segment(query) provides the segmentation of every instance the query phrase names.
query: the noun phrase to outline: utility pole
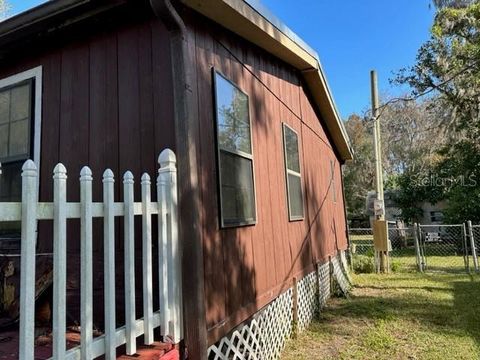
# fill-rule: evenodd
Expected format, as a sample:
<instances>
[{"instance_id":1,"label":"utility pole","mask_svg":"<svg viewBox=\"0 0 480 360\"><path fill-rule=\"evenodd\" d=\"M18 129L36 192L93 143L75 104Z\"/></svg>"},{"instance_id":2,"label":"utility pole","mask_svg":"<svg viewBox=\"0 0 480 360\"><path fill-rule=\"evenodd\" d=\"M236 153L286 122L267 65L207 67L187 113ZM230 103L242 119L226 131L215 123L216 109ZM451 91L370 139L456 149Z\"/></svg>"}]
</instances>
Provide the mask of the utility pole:
<instances>
[{"instance_id":1,"label":"utility pole","mask_svg":"<svg viewBox=\"0 0 480 360\"><path fill-rule=\"evenodd\" d=\"M375 204L374 241L377 265L377 271L384 272L388 272L389 268L388 250L388 226L385 220L385 209L384 200L383 177L382 156L381 145L381 137L379 113L378 94L378 87L377 74L375 70L372 70L370 74L371 76L371 90L372 112L374 123L374 129L373 133L374 137L374 142L376 177L376 197Z\"/></svg>"}]
</instances>

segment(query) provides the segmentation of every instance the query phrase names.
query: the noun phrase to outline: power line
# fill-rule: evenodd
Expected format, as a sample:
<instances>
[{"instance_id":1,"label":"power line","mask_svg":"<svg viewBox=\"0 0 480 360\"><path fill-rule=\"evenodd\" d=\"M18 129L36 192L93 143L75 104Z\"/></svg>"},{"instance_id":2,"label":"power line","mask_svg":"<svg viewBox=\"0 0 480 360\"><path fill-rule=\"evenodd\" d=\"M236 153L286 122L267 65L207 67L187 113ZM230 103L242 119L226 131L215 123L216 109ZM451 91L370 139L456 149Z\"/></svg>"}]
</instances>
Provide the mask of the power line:
<instances>
[{"instance_id":1,"label":"power line","mask_svg":"<svg viewBox=\"0 0 480 360\"><path fill-rule=\"evenodd\" d=\"M433 84L430 88L414 96L408 97L401 97L393 98L378 107L379 112L378 117L381 117L387 107L395 103L402 102L408 102L415 101L420 98L429 94L436 90L440 89L444 86L469 70L480 64L480 60L476 60L471 64L460 70L449 78L437 84ZM373 116L371 119L367 120L367 122L374 122Z\"/></svg>"}]
</instances>

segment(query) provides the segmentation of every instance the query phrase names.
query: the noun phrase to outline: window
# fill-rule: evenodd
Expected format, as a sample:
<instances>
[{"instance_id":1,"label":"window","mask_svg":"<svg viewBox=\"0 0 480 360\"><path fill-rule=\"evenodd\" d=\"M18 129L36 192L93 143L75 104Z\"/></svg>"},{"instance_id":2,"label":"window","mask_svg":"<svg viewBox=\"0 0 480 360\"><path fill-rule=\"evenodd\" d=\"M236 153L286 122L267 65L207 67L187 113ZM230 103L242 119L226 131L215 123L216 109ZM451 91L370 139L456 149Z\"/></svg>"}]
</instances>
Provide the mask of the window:
<instances>
[{"instance_id":1,"label":"window","mask_svg":"<svg viewBox=\"0 0 480 360\"><path fill-rule=\"evenodd\" d=\"M220 219L222 227L227 227L254 224L256 220L256 212L253 167L253 157L249 111L249 97L237 87L218 73L214 71L215 85L216 115L217 143L219 175L220 209Z\"/></svg>"},{"instance_id":2,"label":"window","mask_svg":"<svg viewBox=\"0 0 480 360\"><path fill-rule=\"evenodd\" d=\"M430 214L431 222L443 222L443 213L440 211L431 211Z\"/></svg>"},{"instance_id":3,"label":"window","mask_svg":"<svg viewBox=\"0 0 480 360\"><path fill-rule=\"evenodd\" d=\"M40 138L41 90L41 66L10 77L5 79L0 79L0 160L2 173L0 175L0 202L21 202L21 169L25 160L31 158L39 165ZM12 222L0 223L0 238L20 236L20 224Z\"/></svg>"},{"instance_id":4,"label":"window","mask_svg":"<svg viewBox=\"0 0 480 360\"><path fill-rule=\"evenodd\" d=\"M299 152L298 137L296 132L285 124L283 124L284 153L286 174L287 192L289 215L289 220L300 220L304 218L304 212L303 197L300 165Z\"/></svg>"},{"instance_id":5,"label":"window","mask_svg":"<svg viewBox=\"0 0 480 360\"><path fill-rule=\"evenodd\" d=\"M28 81L9 88L0 90L0 162L4 164L19 160L24 160L28 158L30 154L30 128L32 113L31 105L32 91L32 81Z\"/></svg>"}]
</instances>

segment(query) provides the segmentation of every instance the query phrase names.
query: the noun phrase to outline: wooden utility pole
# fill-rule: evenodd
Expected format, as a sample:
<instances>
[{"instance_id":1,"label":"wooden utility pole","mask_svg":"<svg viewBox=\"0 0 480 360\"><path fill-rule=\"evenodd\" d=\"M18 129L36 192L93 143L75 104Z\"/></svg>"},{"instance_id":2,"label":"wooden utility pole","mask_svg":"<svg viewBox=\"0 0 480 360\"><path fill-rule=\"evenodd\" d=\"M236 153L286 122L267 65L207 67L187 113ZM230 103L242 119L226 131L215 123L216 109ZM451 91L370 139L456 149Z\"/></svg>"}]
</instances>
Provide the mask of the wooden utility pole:
<instances>
[{"instance_id":1,"label":"wooden utility pole","mask_svg":"<svg viewBox=\"0 0 480 360\"><path fill-rule=\"evenodd\" d=\"M375 206L374 241L376 254L376 258L378 262L377 269L381 272L388 272L389 267L388 250L388 228L385 219L385 209L384 200L383 177L382 156L381 145L381 137L378 100L378 87L377 74L375 70L371 70L371 89L372 115L374 123L374 129L373 133L374 137L374 142L376 177L376 195Z\"/></svg>"}]
</instances>

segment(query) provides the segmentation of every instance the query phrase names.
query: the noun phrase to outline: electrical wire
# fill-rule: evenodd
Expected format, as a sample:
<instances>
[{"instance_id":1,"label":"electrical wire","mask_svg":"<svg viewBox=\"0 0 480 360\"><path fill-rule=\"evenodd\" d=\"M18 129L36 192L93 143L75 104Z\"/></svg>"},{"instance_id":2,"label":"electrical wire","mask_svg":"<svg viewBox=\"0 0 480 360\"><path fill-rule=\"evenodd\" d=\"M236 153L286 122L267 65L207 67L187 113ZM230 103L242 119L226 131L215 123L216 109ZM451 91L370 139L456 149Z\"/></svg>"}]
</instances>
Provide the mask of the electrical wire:
<instances>
[{"instance_id":1,"label":"electrical wire","mask_svg":"<svg viewBox=\"0 0 480 360\"><path fill-rule=\"evenodd\" d=\"M476 60L471 64L462 69L453 75L449 78L437 84L433 84L430 88L414 96L408 97L401 97L393 98L383 104L376 109L380 111L378 118L380 118L383 113L388 106L398 102L408 102L415 101L420 98L429 94L436 90L440 89L444 86L469 70L480 64L480 60ZM372 122L376 120L372 117L365 122Z\"/></svg>"}]
</instances>

